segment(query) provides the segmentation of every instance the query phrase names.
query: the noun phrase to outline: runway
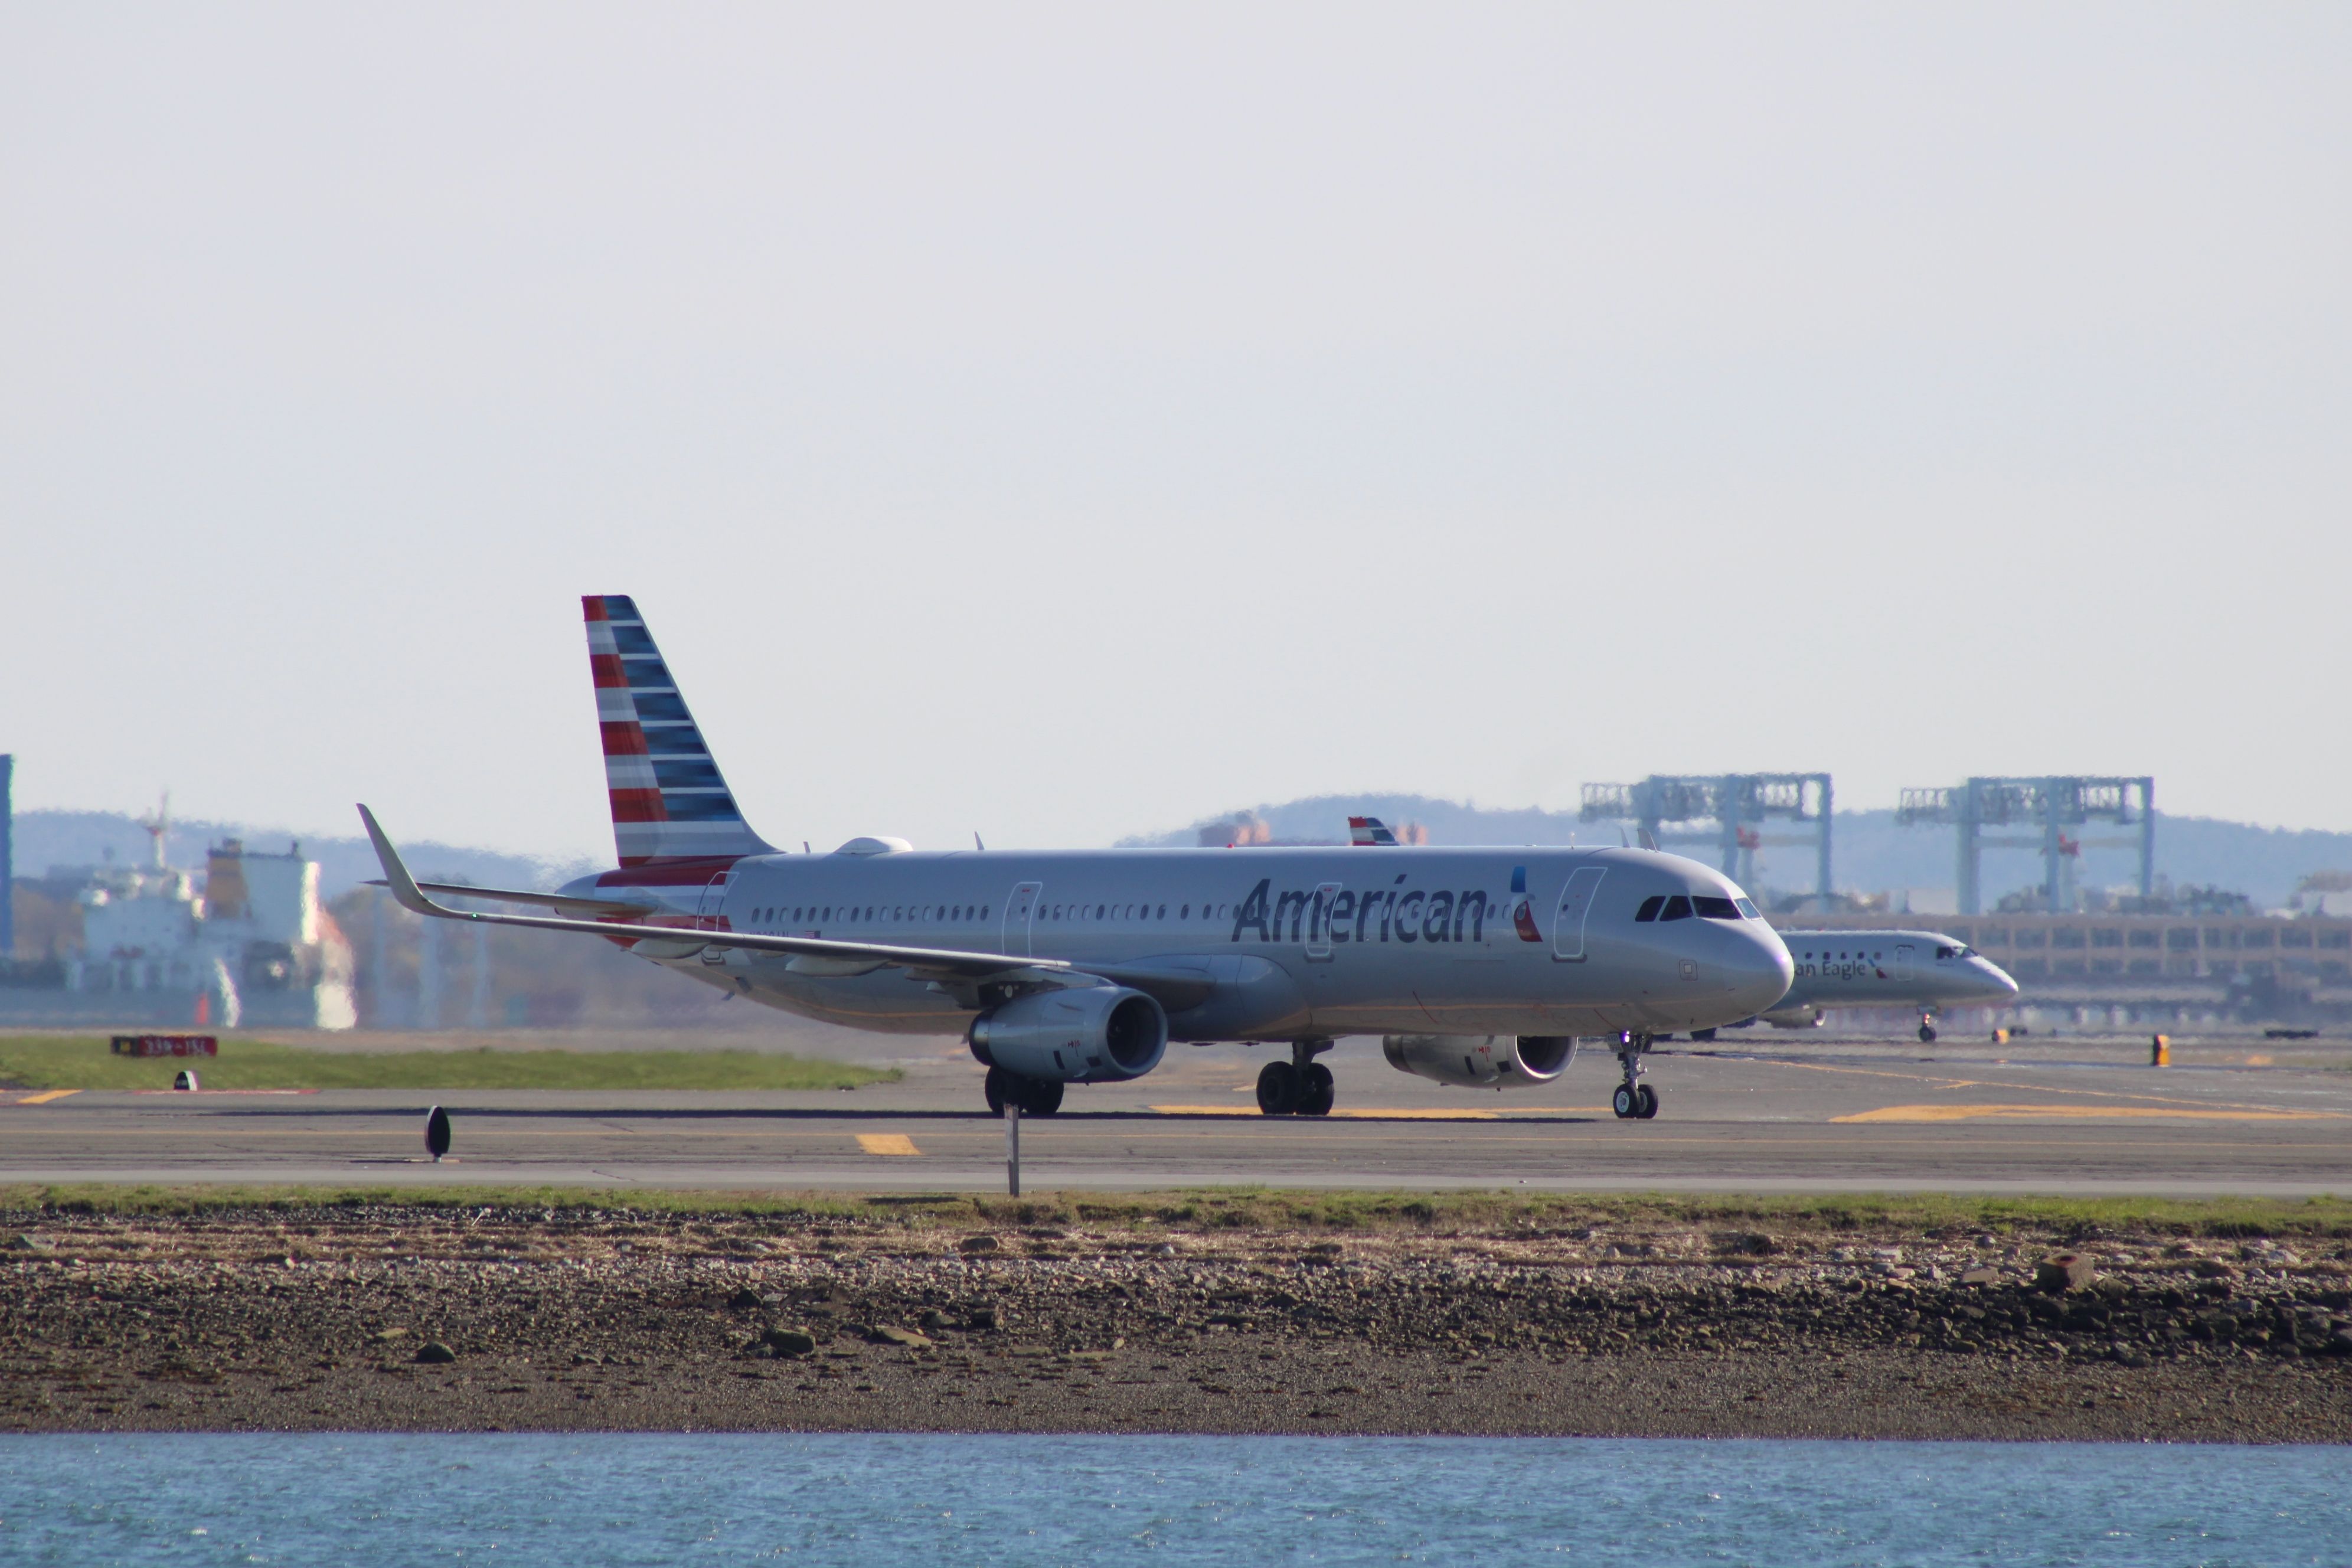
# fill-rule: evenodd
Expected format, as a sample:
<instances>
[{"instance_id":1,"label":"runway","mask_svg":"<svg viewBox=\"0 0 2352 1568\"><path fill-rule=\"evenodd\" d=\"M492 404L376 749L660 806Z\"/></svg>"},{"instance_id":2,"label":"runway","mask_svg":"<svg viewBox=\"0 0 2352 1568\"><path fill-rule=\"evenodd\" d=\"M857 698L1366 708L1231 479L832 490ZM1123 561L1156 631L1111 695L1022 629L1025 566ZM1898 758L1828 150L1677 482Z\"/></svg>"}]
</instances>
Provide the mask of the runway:
<instances>
[{"instance_id":1,"label":"runway","mask_svg":"<svg viewBox=\"0 0 2352 1568\"><path fill-rule=\"evenodd\" d=\"M2314 1051L2287 1065L2249 1064L2244 1050L2177 1051L2172 1068L2137 1066L2145 1045L2063 1043L1996 1058L1987 1047L1785 1046L1770 1038L1657 1052L1651 1072L1664 1106L1657 1121L1619 1122L1606 1110L1615 1063L1580 1058L1557 1084L1514 1095L1445 1089L1394 1072L1370 1041L1346 1041L1332 1057L1340 1110L1324 1120L1258 1117L1250 1089L1265 1050L1178 1048L1162 1069L1132 1085L1072 1089L1060 1115L1023 1123L1024 1189L1146 1189L1234 1184L1308 1187L1808 1192L1856 1191L2292 1196L2352 1191L2352 1058ZM979 1111L979 1068L944 1047L908 1060L904 1081L841 1092L640 1094L454 1090L439 1098L456 1126L453 1159L436 1165L422 1153L425 1098L409 1090L263 1094L0 1093L0 1183L291 1184L348 1187L495 1184L891 1192L1004 1189L1004 1126Z\"/></svg>"}]
</instances>

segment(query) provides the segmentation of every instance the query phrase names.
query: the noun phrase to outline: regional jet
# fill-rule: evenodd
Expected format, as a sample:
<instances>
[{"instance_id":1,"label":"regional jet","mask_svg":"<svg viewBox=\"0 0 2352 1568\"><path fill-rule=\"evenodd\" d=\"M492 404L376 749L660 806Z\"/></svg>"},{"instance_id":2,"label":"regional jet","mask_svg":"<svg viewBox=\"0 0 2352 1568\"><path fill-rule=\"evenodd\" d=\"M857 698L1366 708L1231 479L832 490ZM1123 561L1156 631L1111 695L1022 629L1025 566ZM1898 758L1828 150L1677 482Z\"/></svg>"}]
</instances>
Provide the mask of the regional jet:
<instances>
[{"instance_id":1,"label":"regional jet","mask_svg":"<svg viewBox=\"0 0 2352 1568\"><path fill-rule=\"evenodd\" d=\"M1287 1044L1258 1076L1257 1104L1265 1115L1327 1115L1335 1101L1332 1075L1317 1058L1344 1035L1378 1034L1393 1066L1444 1084L1499 1089L1538 1086L1560 1076L1581 1037L1602 1039L1620 1060L1615 1114L1648 1120L1659 1106L1643 1063L1654 1037L1749 1018L1784 996L1794 973L1788 949L1738 886L1700 863L1653 850L1404 847L1384 830L1355 846L1093 851L919 851L898 837L856 837L828 854L779 852L748 826L643 618L628 595L583 600L619 865L548 892L416 882L367 806L359 809L396 900L421 916L595 935L677 973L770 1006L869 1031L961 1036L985 1072L989 1110L1052 1114L1068 1085L1133 1080L1159 1066L1170 1042ZM456 909L446 899L542 907L544 915ZM1645 918L1669 903L1689 918Z\"/></svg>"},{"instance_id":2,"label":"regional jet","mask_svg":"<svg viewBox=\"0 0 2352 1568\"><path fill-rule=\"evenodd\" d=\"M1924 1043L1936 1040L1935 1018L1943 1006L1999 1005L2016 997L2020 987L2005 971L1969 947L1944 934L1921 931L1786 931L1780 934L1794 961L1794 975L1788 994L1759 1016L1767 1023L1785 1028L1818 1026L1828 1009L1906 1006L1919 1013L1918 1038Z\"/></svg>"}]
</instances>

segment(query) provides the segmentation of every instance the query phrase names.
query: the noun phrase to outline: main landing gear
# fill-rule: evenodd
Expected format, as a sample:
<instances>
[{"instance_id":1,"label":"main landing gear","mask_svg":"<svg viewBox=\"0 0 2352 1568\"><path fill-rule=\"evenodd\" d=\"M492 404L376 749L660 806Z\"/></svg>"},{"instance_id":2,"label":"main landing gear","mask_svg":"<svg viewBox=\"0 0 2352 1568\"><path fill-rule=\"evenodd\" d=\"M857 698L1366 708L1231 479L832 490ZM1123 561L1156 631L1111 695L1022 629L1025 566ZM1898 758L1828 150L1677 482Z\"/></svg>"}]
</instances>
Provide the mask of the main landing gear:
<instances>
[{"instance_id":1,"label":"main landing gear","mask_svg":"<svg viewBox=\"0 0 2352 1568\"><path fill-rule=\"evenodd\" d=\"M1937 1038L1937 1033L1934 1026L1935 1015L1932 1010L1922 1009L1921 1019L1916 1037L1923 1044L1935 1042Z\"/></svg>"},{"instance_id":2,"label":"main landing gear","mask_svg":"<svg viewBox=\"0 0 2352 1568\"><path fill-rule=\"evenodd\" d=\"M1654 1119L1657 1113L1660 1099L1653 1087L1643 1081L1643 1069L1642 1058L1651 1046L1651 1036L1629 1031L1620 1033L1614 1047L1625 1077L1612 1096L1612 1110L1617 1119Z\"/></svg>"},{"instance_id":3,"label":"main landing gear","mask_svg":"<svg viewBox=\"0 0 2352 1568\"><path fill-rule=\"evenodd\" d=\"M1328 1067L1311 1058L1331 1048L1331 1041L1293 1041L1291 1061L1272 1061L1262 1069L1256 1087L1257 1102L1263 1114L1325 1116L1332 1110L1336 1096L1334 1079Z\"/></svg>"},{"instance_id":4,"label":"main landing gear","mask_svg":"<svg viewBox=\"0 0 2352 1568\"><path fill-rule=\"evenodd\" d=\"M1058 1080L1031 1079L1012 1073L1001 1067L990 1067L984 1081L984 1092L990 1114L1002 1117L1006 1104L1016 1104L1024 1116L1047 1116L1057 1112L1063 1101L1065 1084Z\"/></svg>"}]
</instances>

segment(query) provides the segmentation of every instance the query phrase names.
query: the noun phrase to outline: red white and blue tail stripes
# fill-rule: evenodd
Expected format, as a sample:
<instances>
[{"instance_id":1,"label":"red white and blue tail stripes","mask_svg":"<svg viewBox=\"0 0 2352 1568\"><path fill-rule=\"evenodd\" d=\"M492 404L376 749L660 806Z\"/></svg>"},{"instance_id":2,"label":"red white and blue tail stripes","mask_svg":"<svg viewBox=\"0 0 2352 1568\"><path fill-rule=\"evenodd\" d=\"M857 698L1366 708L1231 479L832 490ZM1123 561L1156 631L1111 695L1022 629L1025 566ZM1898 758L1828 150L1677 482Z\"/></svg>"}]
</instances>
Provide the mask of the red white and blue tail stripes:
<instances>
[{"instance_id":1,"label":"red white and blue tail stripes","mask_svg":"<svg viewBox=\"0 0 2352 1568\"><path fill-rule=\"evenodd\" d=\"M727 858L769 852L771 847L750 829L735 802L631 597L625 595L588 595L583 601L619 863L625 868L672 860Z\"/></svg>"}]
</instances>

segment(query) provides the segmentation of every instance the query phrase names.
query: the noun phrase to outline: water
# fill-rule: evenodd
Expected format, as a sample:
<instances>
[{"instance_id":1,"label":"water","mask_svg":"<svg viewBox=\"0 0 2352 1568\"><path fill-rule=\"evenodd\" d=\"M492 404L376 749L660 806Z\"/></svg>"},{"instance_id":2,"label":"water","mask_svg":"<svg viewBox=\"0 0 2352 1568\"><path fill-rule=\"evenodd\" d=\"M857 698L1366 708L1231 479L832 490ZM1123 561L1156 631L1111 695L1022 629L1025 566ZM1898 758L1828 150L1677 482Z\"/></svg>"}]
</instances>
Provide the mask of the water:
<instances>
[{"instance_id":1,"label":"water","mask_svg":"<svg viewBox=\"0 0 2352 1568\"><path fill-rule=\"evenodd\" d=\"M1838 1565L1912 1564L2340 1564L2352 1562L2352 1450L2334 1448L1662 1440L672 1435L0 1436L0 1564L675 1564L778 1560L811 1563L1366 1563Z\"/></svg>"}]
</instances>

